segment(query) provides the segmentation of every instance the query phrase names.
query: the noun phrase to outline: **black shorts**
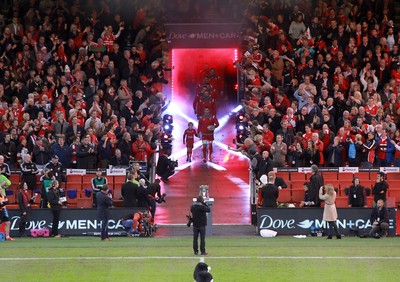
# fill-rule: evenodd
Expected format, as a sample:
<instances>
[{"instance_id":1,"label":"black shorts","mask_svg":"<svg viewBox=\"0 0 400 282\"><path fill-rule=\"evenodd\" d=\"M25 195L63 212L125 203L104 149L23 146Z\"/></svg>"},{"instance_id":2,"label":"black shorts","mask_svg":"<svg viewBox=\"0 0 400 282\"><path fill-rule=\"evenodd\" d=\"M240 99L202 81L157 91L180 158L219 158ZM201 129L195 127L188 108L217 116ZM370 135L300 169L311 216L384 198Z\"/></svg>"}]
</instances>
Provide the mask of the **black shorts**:
<instances>
[{"instance_id":1,"label":"black shorts","mask_svg":"<svg viewBox=\"0 0 400 282\"><path fill-rule=\"evenodd\" d=\"M8 213L9 212L5 209L7 208L3 208L0 212L0 223L4 222L8 222L10 221Z\"/></svg>"}]
</instances>

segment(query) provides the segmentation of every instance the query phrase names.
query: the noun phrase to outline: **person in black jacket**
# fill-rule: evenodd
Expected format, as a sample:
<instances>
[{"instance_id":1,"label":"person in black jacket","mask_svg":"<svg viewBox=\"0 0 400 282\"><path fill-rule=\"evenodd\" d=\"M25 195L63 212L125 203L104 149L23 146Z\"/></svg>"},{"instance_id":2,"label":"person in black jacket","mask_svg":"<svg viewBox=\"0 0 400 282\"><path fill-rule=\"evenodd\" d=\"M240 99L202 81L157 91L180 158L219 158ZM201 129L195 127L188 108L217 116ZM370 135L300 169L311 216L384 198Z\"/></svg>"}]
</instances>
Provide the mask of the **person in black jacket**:
<instances>
[{"instance_id":1,"label":"person in black jacket","mask_svg":"<svg viewBox=\"0 0 400 282\"><path fill-rule=\"evenodd\" d=\"M358 177L355 177L352 181L353 185L350 186L348 192L348 207L367 207L366 192L362 185L360 185L360 181Z\"/></svg>"},{"instance_id":2,"label":"person in black jacket","mask_svg":"<svg viewBox=\"0 0 400 282\"><path fill-rule=\"evenodd\" d=\"M96 145L92 143L90 143L90 137L89 135L85 135L82 140L81 144L77 147L77 168L88 169L92 169L96 167L97 167L97 155L98 149Z\"/></svg>"},{"instance_id":3,"label":"person in black jacket","mask_svg":"<svg viewBox=\"0 0 400 282\"><path fill-rule=\"evenodd\" d=\"M31 156L27 153L24 158L24 162L21 164L22 180L22 181L27 183L29 191L30 190L35 190L37 189L36 184L36 176L39 172L38 168L37 168L36 164L31 161Z\"/></svg>"},{"instance_id":4,"label":"person in black jacket","mask_svg":"<svg viewBox=\"0 0 400 282\"><path fill-rule=\"evenodd\" d=\"M385 173L383 172L378 172L377 176L377 180L375 184L372 189L372 193L374 196L374 201L376 204L378 200L381 199L385 202L386 200L386 194L389 187L388 188L388 184L385 180Z\"/></svg>"},{"instance_id":5,"label":"person in black jacket","mask_svg":"<svg viewBox=\"0 0 400 282\"><path fill-rule=\"evenodd\" d=\"M200 247L201 255L207 255L205 248L205 240L207 220L207 213L211 211L209 207L205 202L204 198L200 194L192 205L190 209L191 214L193 222L193 246L194 254L197 255L199 250L198 245L198 238L200 234Z\"/></svg>"},{"instance_id":6,"label":"person in black jacket","mask_svg":"<svg viewBox=\"0 0 400 282\"><path fill-rule=\"evenodd\" d=\"M156 202L158 201L160 204L163 199L165 202L165 194L161 196L161 192L160 179L155 179L153 183L149 184L147 188L149 197L150 205L151 208L150 211L152 218L152 222L154 223L155 214L156 208Z\"/></svg>"},{"instance_id":7,"label":"person in black jacket","mask_svg":"<svg viewBox=\"0 0 400 282\"><path fill-rule=\"evenodd\" d=\"M309 190L308 188L309 199L314 202L314 206L320 206L319 191L320 187L324 186L324 180L321 174L319 174L319 170L317 165L313 164L311 167L312 175L309 182Z\"/></svg>"},{"instance_id":8,"label":"person in black jacket","mask_svg":"<svg viewBox=\"0 0 400 282\"><path fill-rule=\"evenodd\" d=\"M145 208L146 210L148 209L150 205L149 194L147 189L145 180L144 179L140 179L139 182L139 187L137 191L137 206Z\"/></svg>"},{"instance_id":9,"label":"person in black jacket","mask_svg":"<svg viewBox=\"0 0 400 282\"><path fill-rule=\"evenodd\" d=\"M269 172L268 174L268 178L267 183L260 189L262 189L261 193L262 199L262 207L277 207L277 200L279 196L279 191L278 187L274 184L275 180L275 176L273 172Z\"/></svg>"},{"instance_id":10,"label":"person in black jacket","mask_svg":"<svg viewBox=\"0 0 400 282\"><path fill-rule=\"evenodd\" d=\"M48 201L50 204L51 211L53 216L52 227L51 235L55 237L56 238L58 238L63 237L58 232L58 230L60 215L63 202L61 200L61 192L59 188L59 183L57 180L53 180L50 186L49 192L48 195Z\"/></svg>"},{"instance_id":11,"label":"person in black jacket","mask_svg":"<svg viewBox=\"0 0 400 282\"><path fill-rule=\"evenodd\" d=\"M11 176L11 172L8 164L4 162L4 156L0 155L0 174L2 174L8 178Z\"/></svg>"},{"instance_id":12,"label":"person in black jacket","mask_svg":"<svg viewBox=\"0 0 400 282\"><path fill-rule=\"evenodd\" d=\"M161 178L162 182L168 182L168 178L174 174L175 172L175 163L170 160L169 157L171 154L171 149L172 148L165 146L163 152L161 153L157 163L156 172Z\"/></svg>"},{"instance_id":13,"label":"person in black jacket","mask_svg":"<svg viewBox=\"0 0 400 282\"><path fill-rule=\"evenodd\" d=\"M128 174L127 178L127 182L123 184L121 190L122 196L124 200L124 207L137 207L138 203L137 202L138 190L139 186L137 184L133 183L134 177L132 174Z\"/></svg>"},{"instance_id":14,"label":"person in black jacket","mask_svg":"<svg viewBox=\"0 0 400 282\"><path fill-rule=\"evenodd\" d=\"M101 240L104 241L111 241L111 238L108 237L108 224L110 213L109 209L112 205L113 204L112 199L112 195L108 193L108 184L104 184L106 185L103 185L100 192L97 192L96 196L98 215L101 222Z\"/></svg>"},{"instance_id":15,"label":"person in black jacket","mask_svg":"<svg viewBox=\"0 0 400 282\"><path fill-rule=\"evenodd\" d=\"M389 227L389 214L387 209L384 205L384 201L380 198L377 202L377 206L373 209L370 220L372 224L372 228L369 234L371 236L377 237L376 233L380 237L386 237L387 235L387 231Z\"/></svg>"},{"instance_id":16,"label":"person in black jacket","mask_svg":"<svg viewBox=\"0 0 400 282\"><path fill-rule=\"evenodd\" d=\"M31 203L32 199L30 197L28 193L28 187L26 183L21 181L20 185L20 189L18 195L18 204L20 209L21 215L20 213L19 231L20 237L27 237L25 228L26 224L26 223L29 219L31 214Z\"/></svg>"}]
</instances>

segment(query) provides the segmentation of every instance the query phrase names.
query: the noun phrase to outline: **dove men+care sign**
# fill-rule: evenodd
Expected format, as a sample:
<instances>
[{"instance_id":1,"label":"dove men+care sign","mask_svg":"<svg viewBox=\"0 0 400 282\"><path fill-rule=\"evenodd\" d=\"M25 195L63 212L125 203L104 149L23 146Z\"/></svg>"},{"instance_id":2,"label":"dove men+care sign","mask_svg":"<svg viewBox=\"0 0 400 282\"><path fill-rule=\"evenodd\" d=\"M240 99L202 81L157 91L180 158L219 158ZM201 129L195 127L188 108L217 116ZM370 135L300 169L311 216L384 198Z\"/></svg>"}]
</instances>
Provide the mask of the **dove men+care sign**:
<instances>
[{"instance_id":1,"label":"dove men+care sign","mask_svg":"<svg viewBox=\"0 0 400 282\"><path fill-rule=\"evenodd\" d=\"M277 231L278 235L310 235L310 228L313 227L320 229L324 229L328 227L328 223L322 220L323 208L258 208L257 213L257 222L258 232L264 229L268 229ZM361 232L368 233L371 228L370 216L373 210L369 208L337 208L338 216L337 225L342 235L354 234L352 230L357 228ZM395 208L388 208L389 214L389 228L388 232L389 236L395 236L396 230Z\"/></svg>"}]
</instances>

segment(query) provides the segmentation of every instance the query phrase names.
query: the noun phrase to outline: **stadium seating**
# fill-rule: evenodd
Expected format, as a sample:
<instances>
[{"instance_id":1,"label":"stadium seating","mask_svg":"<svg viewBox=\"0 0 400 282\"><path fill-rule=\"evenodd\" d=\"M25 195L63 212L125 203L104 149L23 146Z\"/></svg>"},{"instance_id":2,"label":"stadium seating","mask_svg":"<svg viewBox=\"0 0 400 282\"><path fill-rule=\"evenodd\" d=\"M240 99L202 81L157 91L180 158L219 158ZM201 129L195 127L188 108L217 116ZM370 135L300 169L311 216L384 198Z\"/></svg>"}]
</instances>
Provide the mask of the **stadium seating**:
<instances>
[{"instance_id":1,"label":"stadium seating","mask_svg":"<svg viewBox=\"0 0 400 282\"><path fill-rule=\"evenodd\" d=\"M279 190L279 193L278 202L287 203L291 202L292 201L291 198L291 192L289 188L285 188L287 189L283 189Z\"/></svg>"}]
</instances>

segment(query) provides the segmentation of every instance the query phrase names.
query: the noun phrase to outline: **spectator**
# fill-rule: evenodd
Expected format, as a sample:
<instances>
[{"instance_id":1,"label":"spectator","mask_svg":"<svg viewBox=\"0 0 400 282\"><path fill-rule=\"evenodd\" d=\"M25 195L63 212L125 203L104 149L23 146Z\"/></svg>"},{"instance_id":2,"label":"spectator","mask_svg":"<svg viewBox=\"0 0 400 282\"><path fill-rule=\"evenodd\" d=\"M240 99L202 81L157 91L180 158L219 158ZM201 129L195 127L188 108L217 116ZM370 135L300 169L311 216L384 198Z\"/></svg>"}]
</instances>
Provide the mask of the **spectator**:
<instances>
[{"instance_id":1,"label":"spectator","mask_svg":"<svg viewBox=\"0 0 400 282\"><path fill-rule=\"evenodd\" d=\"M374 204L375 206L379 199L383 200L385 203L386 199L386 196L388 188L388 184L385 180L385 176L384 172L379 172L377 175L377 179L372 189L372 193L374 196Z\"/></svg>"},{"instance_id":2,"label":"spectator","mask_svg":"<svg viewBox=\"0 0 400 282\"><path fill-rule=\"evenodd\" d=\"M0 174L1 174L8 178L11 176L11 172L8 164L4 162L4 156L0 155Z\"/></svg>"},{"instance_id":3,"label":"spectator","mask_svg":"<svg viewBox=\"0 0 400 282\"><path fill-rule=\"evenodd\" d=\"M367 203L366 194L365 188L361 185L360 184L360 180L358 177L354 177L352 181L352 185L349 187L348 192L348 206L351 207L367 207Z\"/></svg>"},{"instance_id":4,"label":"spectator","mask_svg":"<svg viewBox=\"0 0 400 282\"><path fill-rule=\"evenodd\" d=\"M284 167L288 164L286 164L287 144L283 143L283 136L278 134L276 137L276 142L273 143L271 147L271 152L273 164L276 167Z\"/></svg>"},{"instance_id":5,"label":"spectator","mask_svg":"<svg viewBox=\"0 0 400 282\"><path fill-rule=\"evenodd\" d=\"M10 166L14 167L14 165L16 162L16 156L17 154L16 150L16 146L14 142L12 141L11 140L11 134L8 132L7 132L4 137L4 141L0 143L0 154L4 157L5 163L6 163Z\"/></svg>"},{"instance_id":6,"label":"spectator","mask_svg":"<svg viewBox=\"0 0 400 282\"><path fill-rule=\"evenodd\" d=\"M77 163L77 168L87 168L92 169L96 167L97 165L97 146L91 143L90 142L90 137L87 135L83 137L82 142L78 145L76 149Z\"/></svg>"},{"instance_id":7,"label":"spectator","mask_svg":"<svg viewBox=\"0 0 400 282\"><path fill-rule=\"evenodd\" d=\"M27 183L28 187L29 190L33 191L37 189L36 184L36 176L39 172L38 168L37 168L36 164L31 161L31 156L28 154L26 154L24 160L24 161L21 165L22 181Z\"/></svg>"}]
</instances>

